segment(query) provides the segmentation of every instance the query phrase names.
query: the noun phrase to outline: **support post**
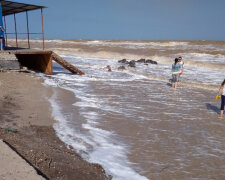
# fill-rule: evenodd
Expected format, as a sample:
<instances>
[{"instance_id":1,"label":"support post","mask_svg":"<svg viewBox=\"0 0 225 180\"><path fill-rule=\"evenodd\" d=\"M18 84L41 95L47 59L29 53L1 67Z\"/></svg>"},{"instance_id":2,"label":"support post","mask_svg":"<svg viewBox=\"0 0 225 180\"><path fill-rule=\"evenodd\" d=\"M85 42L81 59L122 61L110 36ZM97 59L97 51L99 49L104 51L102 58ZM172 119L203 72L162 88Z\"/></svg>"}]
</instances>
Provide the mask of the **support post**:
<instances>
[{"instance_id":1,"label":"support post","mask_svg":"<svg viewBox=\"0 0 225 180\"><path fill-rule=\"evenodd\" d=\"M5 43L6 41L6 47L8 45L7 42L7 33L6 20L4 15L4 20L5 32L5 41L6 39Z\"/></svg>"},{"instance_id":2,"label":"support post","mask_svg":"<svg viewBox=\"0 0 225 180\"><path fill-rule=\"evenodd\" d=\"M43 23L43 8L41 8L41 12L42 20L42 37L43 45L42 43L43 51L45 47L44 46L44 36Z\"/></svg>"},{"instance_id":3,"label":"support post","mask_svg":"<svg viewBox=\"0 0 225 180\"><path fill-rule=\"evenodd\" d=\"M30 50L30 42L29 39L30 41L29 36L29 25L28 16L28 12L26 10L26 14L27 26L27 31L28 43L28 47Z\"/></svg>"},{"instance_id":4,"label":"support post","mask_svg":"<svg viewBox=\"0 0 225 180\"><path fill-rule=\"evenodd\" d=\"M16 47L18 47L17 36L17 32L16 19L15 12L14 14L14 18L15 28L16 40Z\"/></svg>"}]
</instances>

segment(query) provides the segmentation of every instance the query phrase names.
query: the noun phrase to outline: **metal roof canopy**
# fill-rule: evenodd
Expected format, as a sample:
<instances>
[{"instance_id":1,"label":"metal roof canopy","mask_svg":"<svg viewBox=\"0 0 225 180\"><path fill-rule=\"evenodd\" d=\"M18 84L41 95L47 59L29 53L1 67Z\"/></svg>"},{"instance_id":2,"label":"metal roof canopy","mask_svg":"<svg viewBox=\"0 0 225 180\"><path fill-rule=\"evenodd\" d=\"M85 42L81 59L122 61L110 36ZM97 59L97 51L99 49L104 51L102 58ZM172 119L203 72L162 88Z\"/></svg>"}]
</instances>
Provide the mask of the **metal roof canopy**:
<instances>
[{"instance_id":1,"label":"metal roof canopy","mask_svg":"<svg viewBox=\"0 0 225 180\"><path fill-rule=\"evenodd\" d=\"M41 6L29 4L15 2L13 1L4 0L0 0L0 3L2 7L2 15L4 18L5 33L6 39L6 46L7 44L7 34L15 34L16 36L16 47L18 47L18 41L17 43L18 38L18 34L27 34L28 38L28 48L30 48L30 34L41 34L42 36L42 42L43 40L42 46L44 50L44 38L43 21L43 8L47 8L45 6ZM42 28L42 32L40 33L30 33L29 30L28 13L28 11L36 10L40 9L41 9L41 14ZM24 12L26 13L27 27L27 33L17 33L16 16L17 13L21 13ZM15 33L9 33L7 32L6 23L6 19L5 17L9 15L14 15Z\"/></svg>"},{"instance_id":2,"label":"metal roof canopy","mask_svg":"<svg viewBox=\"0 0 225 180\"><path fill-rule=\"evenodd\" d=\"M0 2L2 6L2 15L5 16L14 14L28 11L35 10L39 9L46 8L45 6L41 6L29 4L21 3L10 1L4 0L0 0Z\"/></svg>"}]
</instances>

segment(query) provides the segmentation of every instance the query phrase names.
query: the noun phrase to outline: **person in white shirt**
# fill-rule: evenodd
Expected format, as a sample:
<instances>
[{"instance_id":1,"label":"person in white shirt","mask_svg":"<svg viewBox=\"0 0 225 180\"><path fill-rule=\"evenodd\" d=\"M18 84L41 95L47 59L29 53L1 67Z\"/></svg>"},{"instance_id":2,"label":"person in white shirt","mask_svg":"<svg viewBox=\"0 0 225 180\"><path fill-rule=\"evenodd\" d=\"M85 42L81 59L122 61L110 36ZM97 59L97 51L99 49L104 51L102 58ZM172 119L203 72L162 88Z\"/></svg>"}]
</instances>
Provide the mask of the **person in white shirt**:
<instances>
[{"instance_id":1,"label":"person in white shirt","mask_svg":"<svg viewBox=\"0 0 225 180\"><path fill-rule=\"evenodd\" d=\"M181 70L181 64L179 64L178 59L179 58L175 58L175 61L173 65L172 63L172 88L176 88L175 89L177 88L177 83L179 79L179 74Z\"/></svg>"},{"instance_id":2,"label":"person in white shirt","mask_svg":"<svg viewBox=\"0 0 225 180\"><path fill-rule=\"evenodd\" d=\"M225 86L224 88L225 84L225 78L221 85L218 93L217 96L220 96L221 94L221 104L220 113L220 117L222 117L224 112L225 98Z\"/></svg>"},{"instance_id":3,"label":"person in white shirt","mask_svg":"<svg viewBox=\"0 0 225 180\"><path fill-rule=\"evenodd\" d=\"M184 67L184 63L181 56L178 58L178 61L181 66L181 70L179 74L179 76L181 76L183 72Z\"/></svg>"}]
</instances>

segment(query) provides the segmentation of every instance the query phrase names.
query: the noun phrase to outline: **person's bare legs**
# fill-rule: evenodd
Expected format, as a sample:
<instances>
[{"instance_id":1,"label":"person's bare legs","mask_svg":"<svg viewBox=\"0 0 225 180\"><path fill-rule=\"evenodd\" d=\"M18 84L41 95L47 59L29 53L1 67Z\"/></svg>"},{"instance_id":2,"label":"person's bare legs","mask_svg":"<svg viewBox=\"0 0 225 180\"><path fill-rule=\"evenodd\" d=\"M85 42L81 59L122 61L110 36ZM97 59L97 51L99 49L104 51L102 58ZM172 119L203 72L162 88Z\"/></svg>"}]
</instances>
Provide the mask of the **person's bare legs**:
<instances>
[{"instance_id":1,"label":"person's bare legs","mask_svg":"<svg viewBox=\"0 0 225 180\"><path fill-rule=\"evenodd\" d=\"M176 89L177 87L177 82L172 82L172 88Z\"/></svg>"},{"instance_id":2,"label":"person's bare legs","mask_svg":"<svg viewBox=\"0 0 225 180\"><path fill-rule=\"evenodd\" d=\"M0 39L1 47L1 51L3 49L2 46L3 42L2 44L2 39Z\"/></svg>"},{"instance_id":3,"label":"person's bare legs","mask_svg":"<svg viewBox=\"0 0 225 180\"><path fill-rule=\"evenodd\" d=\"M220 117L223 117L224 110L220 110Z\"/></svg>"},{"instance_id":4,"label":"person's bare legs","mask_svg":"<svg viewBox=\"0 0 225 180\"><path fill-rule=\"evenodd\" d=\"M176 90L177 86L177 82L174 83L174 87Z\"/></svg>"}]
</instances>

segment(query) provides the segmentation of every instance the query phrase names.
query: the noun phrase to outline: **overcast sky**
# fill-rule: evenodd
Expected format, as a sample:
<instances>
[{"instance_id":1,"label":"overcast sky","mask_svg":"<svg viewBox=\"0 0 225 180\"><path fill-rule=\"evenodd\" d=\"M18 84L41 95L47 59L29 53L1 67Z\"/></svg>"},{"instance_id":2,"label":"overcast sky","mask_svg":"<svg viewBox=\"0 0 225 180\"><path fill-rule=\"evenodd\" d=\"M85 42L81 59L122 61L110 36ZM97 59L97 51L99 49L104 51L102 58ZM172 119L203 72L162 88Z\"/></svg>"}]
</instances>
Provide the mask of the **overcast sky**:
<instances>
[{"instance_id":1,"label":"overcast sky","mask_svg":"<svg viewBox=\"0 0 225 180\"><path fill-rule=\"evenodd\" d=\"M116 40L120 39L125 40L225 40L225 0L17 0L17 2L21 2L47 6L48 8L44 9L44 30L46 38L57 39L111 39ZM41 20L40 11L29 11L30 31L35 32L41 32ZM25 32L26 22L25 13L20 14L16 15L18 28L17 28L19 32ZM8 30L12 32L14 31L14 27L13 16L6 17Z\"/></svg>"}]
</instances>

